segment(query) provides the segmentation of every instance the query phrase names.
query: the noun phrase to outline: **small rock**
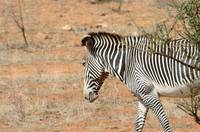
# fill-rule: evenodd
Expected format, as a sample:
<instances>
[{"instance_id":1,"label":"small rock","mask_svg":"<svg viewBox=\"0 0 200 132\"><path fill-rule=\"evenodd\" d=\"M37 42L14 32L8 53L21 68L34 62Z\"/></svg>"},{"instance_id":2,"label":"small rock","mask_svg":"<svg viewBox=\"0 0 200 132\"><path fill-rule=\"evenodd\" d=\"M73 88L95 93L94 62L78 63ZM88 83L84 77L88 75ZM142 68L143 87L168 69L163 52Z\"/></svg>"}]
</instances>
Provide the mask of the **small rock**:
<instances>
[{"instance_id":1,"label":"small rock","mask_svg":"<svg viewBox=\"0 0 200 132\"><path fill-rule=\"evenodd\" d=\"M72 31L72 27L70 25L66 25L62 27L63 30Z\"/></svg>"},{"instance_id":2,"label":"small rock","mask_svg":"<svg viewBox=\"0 0 200 132\"><path fill-rule=\"evenodd\" d=\"M106 13L101 13L100 16L106 16L108 14Z\"/></svg>"},{"instance_id":3,"label":"small rock","mask_svg":"<svg viewBox=\"0 0 200 132\"><path fill-rule=\"evenodd\" d=\"M42 32L38 32L36 38L37 36L37 40L42 40L40 41L45 40L51 38L46 34Z\"/></svg>"},{"instance_id":4,"label":"small rock","mask_svg":"<svg viewBox=\"0 0 200 132\"><path fill-rule=\"evenodd\" d=\"M126 25L130 26L134 25L130 22Z\"/></svg>"},{"instance_id":5,"label":"small rock","mask_svg":"<svg viewBox=\"0 0 200 132\"><path fill-rule=\"evenodd\" d=\"M64 17L64 15L63 14L59 14L59 17Z\"/></svg>"},{"instance_id":6,"label":"small rock","mask_svg":"<svg viewBox=\"0 0 200 132\"><path fill-rule=\"evenodd\" d=\"M110 128L112 129L119 129L119 127L115 126L113 127Z\"/></svg>"},{"instance_id":7,"label":"small rock","mask_svg":"<svg viewBox=\"0 0 200 132\"><path fill-rule=\"evenodd\" d=\"M45 40L50 39L50 37L46 34L44 37Z\"/></svg>"},{"instance_id":8,"label":"small rock","mask_svg":"<svg viewBox=\"0 0 200 132\"><path fill-rule=\"evenodd\" d=\"M107 28L108 26L109 25L105 22L101 22L103 23L98 23L94 26L97 28Z\"/></svg>"},{"instance_id":9,"label":"small rock","mask_svg":"<svg viewBox=\"0 0 200 132\"><path fill-rule=\"evenodd\" d=\"M90 0L91 5L92 4L96 4L96 0Z\"/></svg>"},{"instance_id":10,"label":"small rock","mask_svg":"<svg viewBox=\"0 0 200 132\"><path fill-rule=\"evenodd\" d=\"M74 27L73 31L77 33L83 33L87 31L88 30L87 27L83 26L78 26L80 27Z\"/></svg>"}]
</instances>

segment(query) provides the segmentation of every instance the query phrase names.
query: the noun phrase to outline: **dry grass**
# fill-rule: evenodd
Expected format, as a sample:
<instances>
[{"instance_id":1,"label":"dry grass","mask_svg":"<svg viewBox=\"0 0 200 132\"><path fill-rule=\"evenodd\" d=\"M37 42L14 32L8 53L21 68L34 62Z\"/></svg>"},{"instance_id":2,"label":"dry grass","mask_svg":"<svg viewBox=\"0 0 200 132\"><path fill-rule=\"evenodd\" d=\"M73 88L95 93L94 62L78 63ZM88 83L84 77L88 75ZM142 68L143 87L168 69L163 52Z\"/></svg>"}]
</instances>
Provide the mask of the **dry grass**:
<instances>
[{"instance_id":1,"label":"dry grass","mask_svg":"<svg viewBox=\"0 0 200 132\"><path fill-rule=\"evenodd\" d=\"M49 1L31 0L26 0L23 5L24 13L24 21L27 28L27 38L31 42L27 50L22 49L23 45L23 40L13 22L9 17L6 17L6 10L4 1L0 1L0 95L0 131L35 131L39 132L48 131L60 132L64 131L99 132L134 131L134 121L137 104L136 100L122 83L111 77L106 81L101 90L99 99L92 103L85 102L82 95L83 79L83 68L80 63L84 57L85 52L83 47L80 47L80 39L83 34L90 31L103 31L116 32L122 34L137 34L137 28L135 24L151 29L155 22L160 21L168 17L165 10L157 7L154 0L146 2L137 0L123 3L123 9L130 11L125 13L117 13L112 10L118 7L118 3L113 2L98 4L91 4L87 1L73 0L74 1L54 0ZM169 115L172 126L175 131L190 131L191 127L195 131L200 129L200 128L191 121L189 117L177 109L174 103L174 99L167 99L163 98L163 103ZM145 127L145 131L161 131L162 129L154 115L149 113ZM73 29L69 31L62 28L67 25ZM105 23L106 27L99 27L95 25ZM9 0L15 6L16 6L14 1Z\"/></svg>"}]
</instances>

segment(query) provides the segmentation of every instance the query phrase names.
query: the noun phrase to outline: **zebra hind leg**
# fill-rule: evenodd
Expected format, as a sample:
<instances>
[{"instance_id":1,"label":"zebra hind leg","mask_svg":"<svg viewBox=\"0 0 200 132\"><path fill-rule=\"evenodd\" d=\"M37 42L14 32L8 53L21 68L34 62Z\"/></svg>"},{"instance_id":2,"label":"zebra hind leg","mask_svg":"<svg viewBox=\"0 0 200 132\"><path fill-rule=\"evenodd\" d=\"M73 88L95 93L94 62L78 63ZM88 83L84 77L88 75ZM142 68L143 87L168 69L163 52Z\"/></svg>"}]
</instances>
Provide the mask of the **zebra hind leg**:
<instances>
[{"instance_id":1,"label":"zebra hind leg","mask_svg":"<svg viewBox=\"0 0 200 132\"><path fill-rule=\"evenodd\" d=\"M143 95L141 98L141 100L145 106L151 109L152 109L152 110L159 120L165 132L170 132L172 131L169 125L169 122L166 114L164 110L162 105L159 100L152 95L150 94L146 95Z\"/></svg>"},{"instance_id":2,"label":"zebra hind leg","mask_svg":"<svg viewBox=\"0 0 200 132\"><path fill-rule=\"evenodd\" d=\"M143 128L145 121L148 110L149 109L145 106L139 101L138 106L138 114L136 120L136 125L135 130L136 128L136 132L141 132Z\"/></svg>"}]
</instances>

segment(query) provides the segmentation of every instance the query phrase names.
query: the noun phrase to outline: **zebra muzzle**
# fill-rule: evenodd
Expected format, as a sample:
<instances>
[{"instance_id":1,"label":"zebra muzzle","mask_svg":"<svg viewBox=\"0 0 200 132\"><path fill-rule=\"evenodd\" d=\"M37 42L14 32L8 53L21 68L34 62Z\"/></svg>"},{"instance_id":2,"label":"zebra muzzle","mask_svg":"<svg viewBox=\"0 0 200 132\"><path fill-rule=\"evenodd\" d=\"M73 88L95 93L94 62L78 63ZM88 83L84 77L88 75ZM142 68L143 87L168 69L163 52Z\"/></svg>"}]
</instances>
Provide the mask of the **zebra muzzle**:
<instances>
[{"instance_id":1,"label":"zebra muzzle","mask_svg":"<svg viewBox=\"0 0 200 132\"><path fill-rule=\"evenodd\" d=\"M90 104L91 103L97 99L98 97L98 93L94 92L89 92L89 93L88 97L84 97L88 100L89 100Z\"/></svg>"}]
</instances>

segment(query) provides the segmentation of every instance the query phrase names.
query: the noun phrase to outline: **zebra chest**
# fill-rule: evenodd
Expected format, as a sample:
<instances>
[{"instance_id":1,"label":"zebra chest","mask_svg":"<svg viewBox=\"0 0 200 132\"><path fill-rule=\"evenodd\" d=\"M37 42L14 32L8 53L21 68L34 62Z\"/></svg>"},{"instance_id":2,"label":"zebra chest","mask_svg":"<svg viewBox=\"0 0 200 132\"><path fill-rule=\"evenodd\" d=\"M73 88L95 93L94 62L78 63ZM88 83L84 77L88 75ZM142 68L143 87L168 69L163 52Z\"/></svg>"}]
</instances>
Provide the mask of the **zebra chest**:
<instances>
[{"instance_id":1,"label":"zebra chest","mask_svg":"<svg viewBox=\"0 0 200 132\"><path fill-rule=\"evenodd\" d=\"M178 97L189 97L191 94L192 93L195 95L199 95L200 93L200 79L199 79L197 80L196 80L190 83L186 84L178 85L174 86L160 85L156 83L153 83L155 89L160 96Z\"/></svg>"}]
</instances>

